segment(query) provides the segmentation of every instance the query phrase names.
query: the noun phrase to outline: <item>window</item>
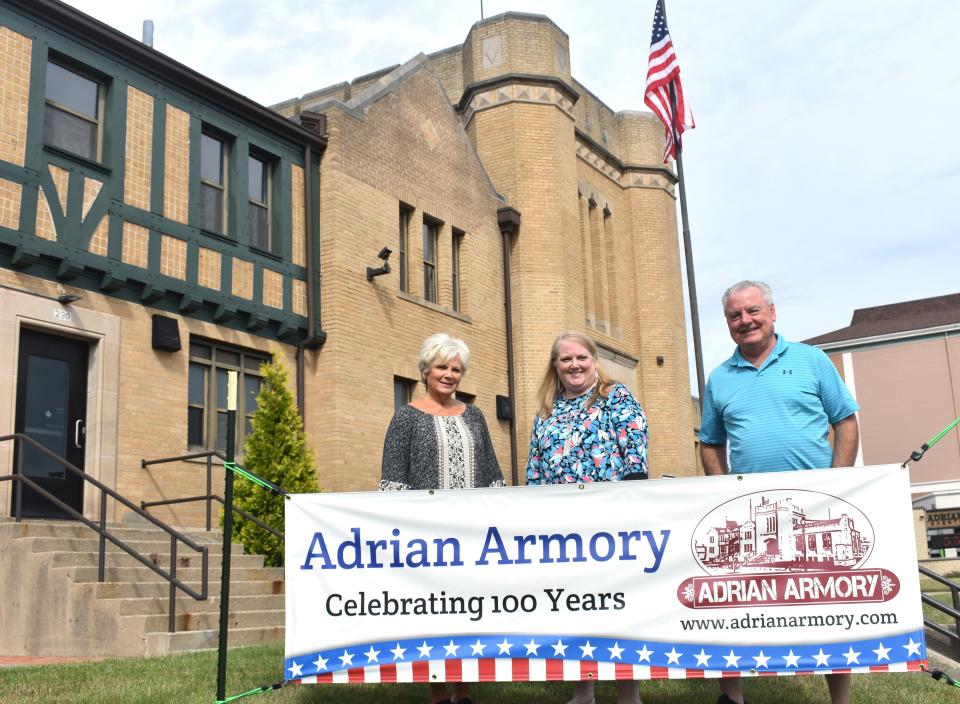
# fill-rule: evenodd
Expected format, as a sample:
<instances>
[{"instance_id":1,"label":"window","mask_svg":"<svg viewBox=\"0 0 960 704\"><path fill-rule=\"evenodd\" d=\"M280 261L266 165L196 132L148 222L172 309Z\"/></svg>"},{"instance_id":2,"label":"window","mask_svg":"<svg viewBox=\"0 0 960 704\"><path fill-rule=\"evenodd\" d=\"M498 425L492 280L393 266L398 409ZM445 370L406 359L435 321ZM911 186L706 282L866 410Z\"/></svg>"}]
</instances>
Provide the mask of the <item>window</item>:
<instances>
[{"instance_id":1,"label":"window","mask_svg":"<svg viewBox=\"0 0 960 704\"><path fill-rule=\"evenodd\" d=\"M399 275L400 279L399 284L399 290L404 292L408 291L408 269L409 229L411 214L411 210L401 204L399 211Z\"/></svg>"},{"instance_id":2,"label":"window","mask_svg":"<svg viewBox=\"0 0 960 704\"><path fill-rule=\"evenodd\" d=\"M46 102L44 114L44 143L57 147L92 160L99 160L102 129L101 121L103 92L101 83L53 61L47 61Z\"/></svg>"},{"instance_id":3,"label":"window","mask_svg":"<svg viewBox=\"0 0 960 704\"><path fill-rule=\"evenodd\" d=\"M269 252L271 247L269 194L270 190L270 171L268 162L250 154L248 161L248 197L249 201L248 216L248 228L250 245Z\"/></svg>"},{"instance_id":4,"label":"window","mask_svg":"<svg viewBox=\"0 0 960 704\"><path fill-rule=\"evenodd\" d=\"M458 391L455 394L455 398L459 401L465 404L469 405L473 405L475 401L476 396L474 395Z\"/></svg>"},{"instance_id":5,"label":"window","mask_svg":"<svg viewBox=\"0 0 960 704\"><path fill-rule=\"evenodd\" d=\"M416 381L404 377L394 376L394 406L395 410L409 403L412 399L414 389L416 385Z\"/></svg>"},{"instance_id":6,"label":"window","mask_svg":"<svg viewBox=\"0 0 960 704\"><path fill-rule=\"evenodd\" d=\"M423 294L424 299L434 303L438 302L437 291L437 273L436 269L437 259L437 248L439 229L438 223L424 219L423 226L423 271L424 275Z\"/></svg>"},{"instance_id":7,"label":"window","mask_svg":"<svg viewBox=\"0 0 960 704\"><path fill-rule=\"evenodd\" d=\"M260 364L269 361L269 357L262 353L219 345L215 343L191 341L188 380L188 447L226 451L227 427L227 390L228 370L238 371L237 417L243 419L236 430L236 446L241 449L246 438L252 430L252 417L257 408L257 398L261 388Z\"/></svg>"},{"instance_id":8,"label":"window","mask_svg":"<svg viewBox=\"0 0 960 704\"><path fill-rule=\"evenodd\" d=\"M464 233L454 230L452 234L452 249L451 272L452 294L452 309L456 311L461 311L461 299L460 254Z\"/></svg>"},{"instance_id":9,"label":"window","mask_svg":"<svg viewBox=\"0 0 960 704\"><path fill-rule=\"evenodd\" d=\"M226 197L226 167L226 144L223 139L204 132L201 137L201 227L211 232L224 233Z\"/></svg>"}]
</instances>

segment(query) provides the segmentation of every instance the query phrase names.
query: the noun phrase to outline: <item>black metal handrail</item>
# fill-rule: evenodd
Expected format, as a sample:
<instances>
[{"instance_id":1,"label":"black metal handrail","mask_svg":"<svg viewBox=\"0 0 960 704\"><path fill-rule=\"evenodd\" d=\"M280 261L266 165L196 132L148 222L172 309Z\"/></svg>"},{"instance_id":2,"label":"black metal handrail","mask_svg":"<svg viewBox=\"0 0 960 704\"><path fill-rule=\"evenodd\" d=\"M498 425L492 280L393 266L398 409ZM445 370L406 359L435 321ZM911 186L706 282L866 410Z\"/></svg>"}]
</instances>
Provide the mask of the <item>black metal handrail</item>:
<instances>
[{"instance_id":1,"label":"black metal handrail","mask_svg":"<svg viewBox=\"0 0 960 704\"><path fill-rule=\"evenodd\" d=\"M168 582L170 586L169 601L168 630L176 633L176 590L179 589L198 601L206 600L208 593L208 575L209 549L164 523L55 453L44 447L32 438L22 433L0 436L0 443L13 439L17 465L14 474L0 476L0 481L20 482L14 507L15 522L21 522L23 487L27 486L76 519L99 534L98 568L98 582L105 582L106 541L108 540ZM100 491L99 520L93 521L42 487L23 473L24 442ZM109 531L106 524L108 496L170 535L170 568L168 572ZM200 553L202 562L201 589L199 593L177 577L177 541Z\"/></svg>"},{"instance_id":2,"label":"black metal handrail","mask_svg":"<svg viewBox=\"0 0 960 704\"><path fill-rule=\"evenodd\" d=\"M212 461L215 456L225 463L227 457L218 451L202 452L149 460L141 459L141 468L144 469L148 466L186 460L205 458L206 472L206 494L172 499L141 502L141 508L146 509L151 507L189 503L199 501L206 501L206 530L210 532L212 524L212 502L217 501L221 506L225 505L224 499L212 492ZM232 511L259 526L281 540L285 539L284 534L243 509L234 506Z\"/></svg>"},{"instance_id":3,"label":"black metal handrail","mask_svg":"<svg viewBox=\"0 0 960 704\"><path fill-rule=\"evenodd\" d=\"M925 626L949 639L954 648L955 656L960 656L960 584L922 566L918 565L919 573L949 588L951 593L953 608L925 594L921 594L922 602L953 618L956 629L952 630L938 623L924 619Z\"/></svg>"}]
</instances>

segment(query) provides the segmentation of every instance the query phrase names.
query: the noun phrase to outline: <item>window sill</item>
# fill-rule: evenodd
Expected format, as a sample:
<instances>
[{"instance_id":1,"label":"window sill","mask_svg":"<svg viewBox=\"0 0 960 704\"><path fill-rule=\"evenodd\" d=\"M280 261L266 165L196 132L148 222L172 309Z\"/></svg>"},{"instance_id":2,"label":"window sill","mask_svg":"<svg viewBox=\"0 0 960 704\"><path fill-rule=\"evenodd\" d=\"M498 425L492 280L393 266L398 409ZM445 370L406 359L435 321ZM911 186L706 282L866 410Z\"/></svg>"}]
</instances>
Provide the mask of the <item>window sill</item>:
<instances>
[{"instance_id":1,"label":"window sill","mask_svg":"<svg viewBox=\"0 0 960 704\"><path fill-rule=\"evenodd\" d=\"M203 228L201 226L200 230L203 234L207 236L221 241L232 245L236 245L238 244L236 240L228 235Z\"/></svg>"},{"instance_id":2,"label":"window sill","mask_svg":"<svg viewBox=\"0 0 960 704\"><path fill-rule=\"evenodd\" d=\"M50 144L44 144L43 149L45 151L72 162L88 167L108 176L112 175L112 169L109 167L99 162Z\"/></svg>"},{"instance_id":3,"label":"window sill","mask_svg":"<svg viewBox=\"0 0 960 704\"><path fill-rule=\"evenodd\" d=\"M265 250L255 246L251 245L249 249L256 254L281 262L283 261L283 257L269 250Z\"/></svg>"},{"instance_id":4,"label":"window sill","mask_svg":"<svg viewBox=\"0 0 960 704\"><path fill-rule=\"evenodd\" d=\"M433 311L449 316L466 323L472 323L472 318L454 310L426 300L420 297L401 291L397 291L397 296L404 300L421 306Z\"/></svg>"}]
</instances>

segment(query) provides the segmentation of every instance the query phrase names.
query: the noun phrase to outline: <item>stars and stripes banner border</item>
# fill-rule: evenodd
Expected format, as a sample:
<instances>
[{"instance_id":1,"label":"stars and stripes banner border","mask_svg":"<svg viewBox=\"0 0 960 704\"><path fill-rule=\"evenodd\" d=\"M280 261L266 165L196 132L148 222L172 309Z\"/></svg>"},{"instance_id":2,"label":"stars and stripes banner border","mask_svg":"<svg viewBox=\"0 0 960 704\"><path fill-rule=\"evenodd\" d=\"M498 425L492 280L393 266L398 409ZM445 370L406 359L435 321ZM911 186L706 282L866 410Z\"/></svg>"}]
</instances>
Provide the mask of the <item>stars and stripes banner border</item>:
<instances>
[{"instance_id":1,"label":"stars and stripes banner border","mask_svg":"<svg viewBox=\"0 0 960 704\"><path fill-rule=\"evenodd\" d=\"M926 651L921 630L885 638L817 645L797 644L792 646L692 644L648 642L598 638L525 636L510 634L416 639L353 645L348 648L319 652L285 660L287 678L304 683L352 683L462 681L469 682L522 681L686 679L733 677L919 671L926 662ZM571 654L585 659L568 659Z\"/></svg>"}]
</instances>

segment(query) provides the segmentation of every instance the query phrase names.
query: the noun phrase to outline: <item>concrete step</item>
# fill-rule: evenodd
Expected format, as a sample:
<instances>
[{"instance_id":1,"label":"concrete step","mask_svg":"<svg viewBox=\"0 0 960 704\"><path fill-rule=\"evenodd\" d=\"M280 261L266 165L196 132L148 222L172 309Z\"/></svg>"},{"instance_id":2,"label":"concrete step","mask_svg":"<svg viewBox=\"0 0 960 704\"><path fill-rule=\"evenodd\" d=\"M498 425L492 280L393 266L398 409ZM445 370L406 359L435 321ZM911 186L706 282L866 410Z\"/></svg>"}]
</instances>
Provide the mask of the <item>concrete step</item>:
<instances>
[{"instance_id":1,"label":"concrete step","mask_svg":"<svg viewBox=\"0 0 960 704\"><path fill-rule=\"evenodd\" d=\"M119 614L124 615L167 615L169 601L168 594L161 597L131 597L118 600ZM252 595L237 595L233 589L230 596L230 610L241 611L284 610L285 605L284 594ZM219 590L214 593L211 589L211 594L206 601L196 601L190 597L182 596L176 598L176 613L198 613L215 612L219 610Z\"/></svg>"},{"instance_id":2,"label":"concrete step","mask_svg":"<svg viewBox=\"0 0 960 704\"><path fill-rule=\"evenodd\" d=\"M283 627L285 613L282 609L250 611L231 610L228 614L228 627L232 632L234 629ZM215 630L219 630L219 610L198 613L182 612L178 609L175 616L176 632ZM167 632L168 624L168 617L166 613L146 616L123 616L132 626L136 622L141 632Z\"/></svg>"},{"instance_id":3,"label":"concrete step","mask_svg":"<svg viewBox=\"0 0 960 704\"><path fill-rule=\"evenodd\" d=\"M103 599L112 599L136 597L161 597L169 595L169 585L166 581L138 582L113 582L93 583L95 597ZM277 580L237 581L231 581L230 588L231 602L234 596L284 594L284 583L282 579ZM208 588L208 596L220 595L220 583L218 579L209 583ZM191 582L187 585L199 592L200 588L200 582Z\"/></svg>"},{"instance_id":4,"label":"concrete step","mask_svg":"<svg viewBox=\"0 0 960 704\"><path fill-rule=\"evenodd\" d=\"M90 532L88 537L79 538L75 537L60 537L52 536L19 538L29 542L30 548L33 552L65 551L70 552L90 552L97 553L99 549L99 538L94 533ZM124 540L129 546L142 554L169 554L170 548L170 540L138 540L130 541ZM199 552L191 548L182 542L178 542L177 549L178 555L199 555ZM208 555L218 555L222 553L222 545L218 543L199 543L208 547ZM105 551L115 553L125 553L123 549L108 540L105 545ZM232 555L243 554L243 548L241 544L235 543L232 547Z\"/></svg>"},{"instance_id":5,"label":"concrete step","mask_svg":"<svg viewBox=\"0 0 960 704\"><path fill-rule=\"evenodd\" d=\"M20 523L12 522L0 522L0 531L11 538L40 537L79 538L98 538L96 531L79 522L35 521L25 521ZM166 541L169 545L169 534L158 528L132 527L116 524L107 524L107 530L125 542L141 540L148 541ZM218 543L222 541L221 533L217 532L178 531L200 543Z\"/></svg>"},{"instance_id":6,"label":"concrete step","mask_svg":"<svg viewBox=\"0 0 960 704\"><path fill-rule=\"evenodd\" d=\"M99 556L97 552L56 551L52 553L54 567L63 567L98 566ZM105 555L105 567L136 567L142 564L124 551L113 551ZM231 569L240 568L254 568L263 567L263 556L236 554L231 558ZM177 565L178 571L187 568L198 568L202 566L202 556L196 553L185 555L178 552ZM169 553L147 553L142 555L154 564L169 570L170 558ZM221 554L208 556L209 569L219 572L221 568Z\"/></svg>"},{"instance_id":7,"label":"concrete step","mask_svg":"<svg viewBox=\"0 0 960 704\"><path fill-rule=\"evenodd\" d=\"M178 652L213 649L218 646L218 628L204 631L187 631L174 633L162 632L146 633L145 656L162 655ZM280 626L269 628L242 628L229 631L229 647L282 642L284 637L284 628Z\"/></svg>"},{"instance_id":8,"label":"concrete step","mask_svg":"<svg viewBox=\"0 0 960 704\"><path fill-rule=\"evenodd\" d=\"M133 582L146 583L154 581L165 581L163 577L146 567L116 567L107 565L104 571L104 582ZM231 584L240 581L270 581L283 579L283 570L279 568L255 567L231 567ZM77 583L98 581L98 568L94 566L70 566L55 568L59 571L64 571ZM177 578L185 582L200 582L202 578L202 567L177 568ZM218 570L215 575L219 577Z\"/></svg>"}]
</instances>

